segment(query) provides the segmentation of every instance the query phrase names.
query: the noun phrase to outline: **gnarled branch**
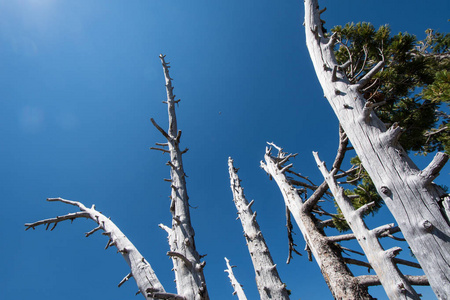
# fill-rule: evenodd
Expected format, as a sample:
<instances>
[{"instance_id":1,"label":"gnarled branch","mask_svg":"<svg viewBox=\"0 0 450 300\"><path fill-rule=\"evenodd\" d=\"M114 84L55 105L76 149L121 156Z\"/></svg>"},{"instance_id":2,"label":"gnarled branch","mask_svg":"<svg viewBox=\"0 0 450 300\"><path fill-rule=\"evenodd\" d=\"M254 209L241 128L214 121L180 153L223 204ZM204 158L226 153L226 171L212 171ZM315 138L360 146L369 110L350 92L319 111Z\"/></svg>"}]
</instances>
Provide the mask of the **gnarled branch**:
<instances>
[{"instance_id":1,"label":"gnarled branch","mask_svg":"<svg viewBox=\"0 0 450 300\"><path fill-rule=\"evenodd\" d=\"M94 205L92 208L88 208L80 202L68 200L60 198L50 198L46 201L55 202L60 202L78 207L81 212L69 214L61 217L58 217L25 224L27 229L36 227L42 225L57 224L63 221L82 217L90 219L97 223L100 226L85 235L88 236L95 231L102 229L109 238L108 245L114 245L122 255L132 271L129 276L134 276L140 292L144 295L146 295L145 291L150 288L156 291L165 292L154 271L137 249L112 221L96 210Z\"/></svg>"}]
</instances>

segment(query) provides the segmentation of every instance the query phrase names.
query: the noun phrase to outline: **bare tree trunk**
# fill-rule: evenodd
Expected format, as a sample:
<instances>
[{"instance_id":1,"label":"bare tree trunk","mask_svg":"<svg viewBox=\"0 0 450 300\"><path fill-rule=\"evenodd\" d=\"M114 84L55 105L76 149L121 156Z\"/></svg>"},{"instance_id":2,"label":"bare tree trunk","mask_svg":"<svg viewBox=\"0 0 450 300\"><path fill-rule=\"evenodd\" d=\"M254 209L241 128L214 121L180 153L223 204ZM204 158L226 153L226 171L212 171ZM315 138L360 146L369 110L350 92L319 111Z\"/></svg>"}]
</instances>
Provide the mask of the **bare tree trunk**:
<instances>
[{"instance_id":1,"label":"bare tree trunk","mask_svg":"<svg viewBox=\"0 0 450 300\"><path fill-rule=\"evenodd\" d=\"M204 300L209 299L204 276L203 271L206 262L200 262L200 256L196 250L194 238L195 233L191 224L188 197L186 187L185 175L182 160L182 156L187 150L181 151L179 147L181 132L177 128L177 123L175 111L175 104L180 101L175 99L169 71L169 63L164 61L165 55L160 55L165 77L166 86L169 123L169 130L166 132L151 118L152 123L163 135L167 139L167 143L157 143L158 146L164 147L168 146L168 150L159 148L152 148L170 153L170 160L167 164L171 167L171 180L165 180L171 182L171 199L170 210L172 214L172 229L164 227L168 233L170 251L166 254L172 257L176 280L177 292L187 299Z\"/></svg>"},{"instance_id":2,"label":"bare tree trunk","mask_svg":"<svg viewBox=\"0 0 450 300\"><path fill-rule=\"evenodd\" d=\"M103 230L105 235L109 237L109 239L105 249L111 246L115 246L122 255L132 271L119 283L119 287L132 276L137 283L140 293L147 299L167 299L163 296L171 295L171 299L185 299L176 295L166 293L162 285L150 265L139 252L137 249L111 220L96 210L94 205L90 208L85 207L82 203L75 201L67 200L60 198L50 198L46 201L57 201L76 206L80 209L81 212L73 213L67 215L26 224L26 230L41 225L47 225L47 230L50 224L53 224L52 231L58 223L67 220L73 220L77 218L86 218L91 219L97 223L99 226L84 235L87 237L95 232L99 230Z\"/></svg>"},{"instance_id":3,"label":"bare tree trunk","mask_svg":"<svg viewBox=\"0 0 450 300\"><path fill-rule=\"evenodd\" d=\"M292 165L283 166L292 155L286 155L278 148L279 152L277 157L271 157L271 149L267 148L265 156L265 163L261 161L261 166L276 182L283 196L286 205L291 212L306 242L307 246L314 256L326 282L329 287L332 294L335 299L373 299L368 293L367 287L360 284L357 278L354 277L339 254L337 249L318 228L307 204L309 200L304 203L300 197L297 191L290 183L285 173ZM326 191L326 183L324 186Z\"/></svg>"},{"instance_id":4,"label":"bare tree trunk","mask_svg":"<svg viewBox=\"0 0 450 300\"><path fill-rule=\"evenodd\" d=\"M313 152L316 161L322 174L327 182L336 202L339 206L352 231L361 247L366 255L368 261L376 273L390 300L414 299L419 300L420 298L405 277L397 267L393 260L394 258L402 249L397 247L385 251L379 242L378 237L379 234L391 228L391 226L384 226L371 230L368 229L362 217L365 211L370 208L371 204L368 204L356 210L354 208L350 199L346 196L342 187L338 185L334 176L337 169L334 169L330 174L327 169L324 162L320 161L317 152Z\"/></svg>"},{"instance_id":5,"label":"bare tree trunk","mask_svg":"<svg viewBox=\"0 0 450 300\"><path fill-rule=\"evenodd\" d=\"M230 278L230 281L234 290L233 295L237 295L239 300L247 300L247 298L242 288L242 287L237 280L234 275L232 269L235 266L231 266L228 259L225 257L227 267L228 268L224 271L228 273L228 277Z\"/></svg>"},{"instance_id":6,"label":"bare tree trunk","mask_svg":"<svg viewBox=\"0 0 450 300\"><path fill-rule=\"evenodd\" d=\"M440 206L440 194L432 184L432 180L436 177L449 156L438 153L432 163L421 172L397 142L401 129L395 124L387 130L384 125L372 111L373 104L365 101L363 96L359 91L367 82L382 66L382 61L356 84L350 84L344 73L340 71L342 67L337 64L333 50L335 38L326 38L322 30L318 0L305 0L305 20L306 42L317 75L325 95L333 109L365 168L372 179L379 193L398 223L400 228L428 278L432 287L438 298L447 299L450 294L450 228Z\"/></svg>"},{"instance_id":7,"label":"bare tree trunk","mask_svg":"<svg viewBox=\"0 0 450 300\"><path fill-rule=\"evenodd\" d=\"M256 212L253 212L251 208L253 201L249 203L245 197L237 172L233 165L233 161L230 157L228 161L231 187L233 195L233 199L237 209L242 225L255 272L255 279L261 299L289 299L285 284L283 284L279 276L278 272L270 254L270 252L262 233L256 220Z\"/></svg>"}]
</instances>

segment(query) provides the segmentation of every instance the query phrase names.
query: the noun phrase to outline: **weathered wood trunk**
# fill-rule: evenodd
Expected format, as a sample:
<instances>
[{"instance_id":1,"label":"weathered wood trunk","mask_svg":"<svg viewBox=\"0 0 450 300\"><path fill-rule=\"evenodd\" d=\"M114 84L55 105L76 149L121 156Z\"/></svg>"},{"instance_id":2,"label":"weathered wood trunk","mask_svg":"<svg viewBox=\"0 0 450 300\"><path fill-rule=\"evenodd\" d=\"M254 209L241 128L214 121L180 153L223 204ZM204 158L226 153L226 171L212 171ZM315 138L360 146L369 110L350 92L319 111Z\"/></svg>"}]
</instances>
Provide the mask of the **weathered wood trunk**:
<instances>
[{"instance_id":1,"label":"weathered wood trunk","mask_svg":"<svg viewBox=\"0 0 450 300\"><path fill-rule=\"evenodd\" d=\"M165 62L163 54L160 57L164 71L166 86L169 123L169 128L166 133L152 118L152 122L163 135L167 139L167 143L158 145L163 147L168 145L168 149L157 149L170 153L170 160L167 164L172 168L170 172L171 180L165 180L171 182L171 199L170 210L172 214L172 228L163 227L168 233L170 250L167 254L172 257L176 281L177 291L179 295L183 296L187 299L204 300L209 299L204 276L203 271L206 262L200 262L200 256L196 250L194 238L195 233L191 224L188 198L185 177L182 160L182 152L179 147L181 133L178 129L175 111L175 104L180 101L175 99L173 92L173 88L169 74L169 63Z\"/></svg>"},{"instance_id":2,"label":"weathered wood trunk","mask_svg":"<svg viewBox=\"0 0 450 300\"><path fill-rule=\"evenodd\" d=\"M285 162L283 155L276 158L271 156L270 149L266 149L265 162L261 162L261 166L276 182L283 196L286 205L291 212L305 240L307 245L315 258L326 282L329 287L332 294L335 299L373 299L368 293L367 287L360 284L348 268L340 255L338 255L338 250L318 228L309 209L303 202L296 189L292 186L284 173L286 168L279 164L280 160Z\"/></svg>"},{"instance_id":3,"label":"weathered wood trunk","mask_svg":"<svg viewBox=\"0 0 450 300\"><path fill-rule=\"evenodd\" d=\"M233 195L233 200L237 209L239 217L241 221L249 252L251 257L255 272L255 279L261 299L289 299L285 284L283 284L279 276L276 266L274 263L264 237L256 220L256 210L254 213L251 208L253 201L249 203L245 197L237 172L233 165L233 161L230 157L228 161L231 188Z\"/></svg>"},{"instance_id":4,"label":"weathered wood trunk","mask_svg":"<svg viewBox=\"0 0 450 300\"><path fill-rule=\"evenodd\" d=\"M60 198L50 198L46 201L56 201L76 206L80 209L81 212L73 213L67 215L26 224L27 229L42 225L53 225L52 229L60 222L67 220L73 220L77 218L87 218L92 220L98 224L98 227L85 234L87 237L99 230L105 231L102 233L109 238L108 242L105 248L115 246L130 267L131 273L124 278L119 284L119 287L126 281L133 277L136 282L140 292L146 299L161 299L157 296L165 296L170 295L175 297L178 295L167 294L149 263L143 257L135 246L131 242L111 220L96 210L94 205L90 208L88 208L80 202L68 200Z\"/></svg>"},{"instance_id":5,"label":"weathered wood trunk","mask_svg":"<svg viewBox=\"0 0 450 300\"><path fill-rule=\"evenodd\" d=\"M232 269L235 266L231 266L228 259L225 257L227 267L228 268L224 271L227 272L232 286L234 290L233 295L237 295L238 299L241 300L247 300L247 298L244 292L242 287L239 283L235 277L233 272Z\"/></svg>"},{"instance_id":6,"label":"weathered wood trunk","mask_svg":"<svg viewBox=\"0 0 450 300\"><path fill-rule=\"evenodd\" d=\"M342 187L338 185L333 172L329 173L324 163L319 158L317 152L313 152L314 156L319 167L333 195L336 202L339 206L352 231L365 254L368 261L378 276L378 278L390 300L403 300L410 299L419 300L420 298L403 274L399 270L393 260L396 254L403 249L395 247L385 251L379 242L378 235L387 230L389 230L390 226L384 226L371 230L368 229L362 217L365 211L371 205L366 205L356 210L352 205L351 200L346 196Z\"/></svg>"},{"instance_id":7,"label":"weathered wood trunk","mask_svg":"<svg viewBox=\"0 0 450 300\"><path fill-rule=\"evenodd\" d=\"M325 38L321 26L319 6L317 0L305 0L305 21L306 43L318 78L327 99L332 107L361 161L374 183L379 193L396 220L403 234L427 276L434 291L439 299L448 299L450 292L450 228L443 214L443 210L440 206L441 195L432 183L448 157L442 154L437 155L429 167L422 171L415 165L397 142L401 129L395 125L388 129L372 111L373 105L365 100L363 96L359 91L373 74L382 67L382 62L356 84L350 84L344 73L340 70L333 53L334 38Z\"/></svg>"}]
</instances>

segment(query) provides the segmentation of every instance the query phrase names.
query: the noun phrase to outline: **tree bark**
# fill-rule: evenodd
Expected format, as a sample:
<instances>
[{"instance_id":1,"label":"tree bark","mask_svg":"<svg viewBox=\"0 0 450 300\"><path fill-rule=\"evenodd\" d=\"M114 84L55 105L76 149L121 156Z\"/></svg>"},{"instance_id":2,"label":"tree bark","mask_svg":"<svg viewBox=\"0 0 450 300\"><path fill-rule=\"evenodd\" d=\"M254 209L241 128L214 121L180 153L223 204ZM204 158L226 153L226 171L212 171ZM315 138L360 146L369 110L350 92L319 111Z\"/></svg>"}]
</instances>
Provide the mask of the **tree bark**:
<instances>
[{"instance_id":1,"label":"tree bark","mask_svg":"<svg viewBox=\"0 0 450 300\"><path fill-rule=\"evenodd\" d=\"M309 207L301 199L296 189L292 186L284 173L288 169L279 162L287 163L286 157L280 149L277 157L271 157L271 148L267 148L265 156L265 163L261 161L261 166L276 182L283 196L286 205L291 212L305 240L307 245L315 258L326 282L332 294L335 299L373 299L368 293L367 287L359 284L358 280L355 278L344 262L337 249L318 228Z\"/></svg>"},{"instance_id":2,"label":"tree bark","mask_svg":"<svg viewBox=\"0 0 450 300\"><path fill-rule=\"evenodd\" d=\"M141 294L147 299L162 299L159 297L155 297L154 293L161 295L167 294L150 265L139 252L135 246L131 242L111 220L96 210L94 205L90 208L85 207L82 203L75 201L68 200L60 198L50 198L46 201L57 201L76 206L80 209L81 212L73 213L67 215L26 224L26 230L41 225L47 225L47 230L50 224L53 224L52 231L60 221L71 220L82 217L94 220L99 226L87 233L86 237L99 230L103 230L105 234L109 239L105 249L111 246L115 246L124 258L132 271L119 283L119 287L132 276L135 280Z\"/></svg>"},{"instance_id":3,"label":"tree bark","mask_svg":"<svg viewBox=\"0 0 450 300\"><path fill-rule=\"evenodd\" d=\"M341 210L343 215L366 256L368 261L378 276L379 280L386 292L390 300L403 300L410 299L419 300L420 298L403 274L399 270L393 260L395 256L402 248L396 247L385 251L379 242L377 230L369 230L362 218L365 209L371 205L364 206L357 210L355 210L350 199L346 196L342 187L337 184L333 171L338 171L335 169L329 174L324 162L320 161L317 152L313 152L316 161L322 174L327 182L336 202ZM384 228L389 229L389 227Z\"/></svg>"},{"instance_id":4,"label":"tree bark","mask_svg":"<svg viewBox=\"0 0 450 300\"><path fill-rule=\"evenodd\" d=\"M171 199L170 210L172 214L172 228L167 230L170 250L167 254L172 258L176 280L177 292L187 299L204 300L209 299L204 276L203 271L206 262L200 262L200 256L196 250L194 238L195 233L191 224L188 198L185 177L185 173L183 168L182 155L185 151L181 151L179 147L181 132L177 127L177 122L175 110L175 104L180 101L175 99L169 71L169 63L164 61L165 55L160 55L165 77L167 95L167 99L169 124L168 132L164 131L152 118L151 120L153 124L162 134L167 139L167 143L157 143L158 146L163 147L167 146L169 149L159 148L154 149L170 153L170 160L167 164L172 168L170 172L171 180L165 180L171 182Z\"/></svg>"},{"instance_id":5,"label":"tree bark","mask_svg":"<svg viewBox=\"0 0 450 300\"><path fill-rule=\"evenodd\" d=\"M450 294L450 228L443 214L443 210L440 206L440 194L431 181L437 176L448 156L438 153L432 163L424 171L419 170L397 141L402 129L395 125L388 129L372 111L373 104L365 101L363 96L359 91L372 75L376 73L382 66L382 62L355 84L351 84L338 66L333 52L334 38L328 38L324 36L320 14L317 0L305 0L305 21L306 41L316 74L327 98L360 159L364 167L372 179L379 193L396 220L412 250L422 267L430 282L431 287L439 299L447 299Z\"/></svg>"},{"instance_id":6,"label":"tree bark","mask_svg":"<svg viewBox=\"0 0 450 300\"><path fill-rule=\"evenodd\" d=\"M233 195L233 200L236 206L242 225L255 272L255 279L261 299L289 299L285 284L281 280L272 258L268 247L256 219L256 210L254 213L251 208L253 201L249 203L245 197L237 172L233 165L233 161L230 157L228 161L231 188Z\"/></svg>"}]
</instances>

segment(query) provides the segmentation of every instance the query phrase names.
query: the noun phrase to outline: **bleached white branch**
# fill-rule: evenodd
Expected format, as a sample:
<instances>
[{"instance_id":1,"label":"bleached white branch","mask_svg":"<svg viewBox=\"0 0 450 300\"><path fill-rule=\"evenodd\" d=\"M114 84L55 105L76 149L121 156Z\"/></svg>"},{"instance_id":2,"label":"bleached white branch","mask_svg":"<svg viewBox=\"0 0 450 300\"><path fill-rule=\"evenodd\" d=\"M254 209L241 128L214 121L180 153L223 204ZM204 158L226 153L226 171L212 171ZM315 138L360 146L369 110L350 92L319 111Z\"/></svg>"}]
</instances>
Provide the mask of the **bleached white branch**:
<instances>
[{"instance_id":1,"label":"bleached white branch","mask_svg":"<svg viewBox=\"0 0 450 300\"><path fill-rule=\"evenodd\" d=\"M130 273L124 277L120 282L118 285L118 287L120 287L126 282L133 276L132 273Z\"/></svg>"},{"instance_id":2,"label":"bleached white branch","mask_svg":"<svg viewBox=\"0 0 450 300\"><path fill-rule=\"evenodd\" d=\"M327 182L322 183L310 198L304 202L285 174L280 172L277 165L280 156L286 155L280 152L276 157L272 156L270 148L267 148L264 158L264 162L261 162L261 166L276 182L283 196L285 204L291 212L299 228L306 243L306 250L308 254L308 259L312 261L312 256L314 256L334 297L366 299L370 299L368 293L362 288L357 283L342 259L341 253L337 251L328 240L319 227L321 223L317 222L311 212L314 206L327 189ZM280 151L281 147L271 144L272 146ZM305 206L309 203L309 208ZM314 196L314 200L310 199Z\"/></svg>"},{"instance_id":3,"label":"bleached white branch","mask_svg":"<svg viewBox=\"0 0 450 300\"><path fill-rule=\"evenodd\" d=\"M385 251L379 242L377 236L395 226L391 224L379 227L372 231L369 230L363 220L363 215L368 209L374 205L374 201L357 209L354 208L350 199L346 196L342 187L338 185L333 173L328 172L324 162L320 160L317 152L312 152L315 160L333 195L335 200L358 242L366 255L370 265L376 272L390 300L391 299L419 299L418 295L409 283L405 280L403 275L393 262L394 257L401 251L401 248L395 247ZM404 290L397 289L400 284Z\"/></svg>"},{"instance_id":4,"label":"bleached white branch","mask_svg":"<svg viewBox=\"0 0 450 300\"><path fill-rule=\"evenodd\" d=\"M185 264L188 268L192 268L192 262L187 259L183 254L172 251L168 251L170 252L167 252L167 255L171 257L176 257L181 259Z\"/></svg>"},{"instance_id":5,"label":"bleached white branch","mask_svg":"<svg viewBox=\"0 0 450 300\"><path fill-rule=\"evenodd\" d=\"M375 275L362 275L357 277L358 280L362 285L367 286L374 286L381 285L379 278ZM405 279L412 285L424 286L428 286L429 284L427 277L424 275L414 275L416 276L409 275L405 275Z\"/></svg>"},{"instance_id":6,"label":"bleached white branch","mask_svg":"<svg viewBox=\"0 0 450 300\"><path fill-rule=\"evenodd\" d=\"M231 266L228 259L225 257L227 268L224 272L228 273L228 276L230 280L232 286L234 290L233 294L237 295L239 300L247 300L246 296L241 285L237 280L235 277L233 272L232 269L235 266Z\"/></svg>"},{"instance_id":7,"label":"bleached white branch","mask_svg":"<svg viewBox=\"0 0 450 300\"><path fill-rule=\"evenodd\" d=\"M384 65L384 61L380 61L368 72L360 79L356 85L357 90L358 89L362 89L372 77L382 69Z\"/></svg>"},{"instance_id":8,"label":"bleached white branch","mask_svg":"<svg viewBox=\"0 0 450 300\"><path fill-rule=\"evenodd\" d=\"M46 231L49 227L49 225L53 224L53 226L50 230L52 231L56 227L58 223L66 220L70 220L73 221L74 219L81 218L90 218L90 217L89 213L85 212L77 212L75 213L70 213L66 215L60 216L53 218L41 220L33 223L28 223L24 225L28 228L24 229L27 230L31 228L34 229L38 226L41 225L46 225Z\"/></svg>"},{"instance_id":9,"label":"bleached white branch","mask_svg":"<svg viewBox=\"0 0 450 300\"><path fill-rule=\"evenodd\" d=\"M67 220L71 220L82 217L90 219L97 223L99 226L85 235L88 236L98 230L102 229L109 238L107 246L115 246L122 255L132 271L129 276L134 276L140 292L145 296L147 289L152 289L161 292L166 292L150 265L139 252L137 249L112 221L96 210L94 205L92 208L88 208L80 202L59 198L50 198L46 201L55 202L60 202L76 206L80 209L80 212L68 214L64 216L39 221L25 224L26 229L33 228L42 225L47 225L54 224L54 226L60 222Z\"/></svg>"},{"instance_id":10,"label":"bleached white branch","mask_svg":"<svg viewBox=\"0 0 450 300\"><path fill-rule=\"evenodd\" d=\"M420 174L426 184L430 183L438 176L440 171L445 165L449 158L449 155L441 152L438 152L430 163Z\"/></svg>"},{"instance_id":11,"label":"bleached white branch","mask_svg":"<svg viewBox=\"0 0 450 300\"><path fill-rule=\"evenodd\" d=\"M228 161L231 188L233 195L233 200L236 206L242 225L247 242L248 249L250 253L255 272L255 276L256 282L261 299L289 299L287 291L280 278L260 228L256 219L256 212L252 212L251 205L254 202L249 203L246 198L237 173L237 170L234 166L231 156Z\"/></svg>"},{"instance_id":12,"label":"bleached white branch","mask_svg":"<svg viewBox=\"0 0 450 300\"><path fill-rule=\"evenodd\" d=\"M160 131L167 140L167 144L170 155L170 161L166 163L170 168L171 196L170 211L172 215L172 227L170 230L164 226L159 226L168 232L168 238L170 250L167 254L171 256L174 268L177 291L179 295L188 299L203 300L209 300L208 293L203 272L203 267L205 263L200 261L200 256L195 247L195 242L194 238L195 234L190 218L189 197L188 197L185 177L186 177L183 166L182 156L188 149L181 151L179 147L181 138L181 132L178 128L175 106L179 101L174 98L172 80L169 74L169 63L165 61L165 55L160 55L165 78L167 98L167 104L169 127L167 133L152 120L153 125Z\"/></svg>"},{"instance_id":13,"label":"bleached white branch","mask_svg":"<svg viewBox=\"0 0 450 300\"><path fill-rule=\"evenodd\" d=\"M327 238L329 242L336 242L345 241L349 240L356 239L355 235L352 233L350 234L344 234L336 236L328 236Z\"/></svg>"},{"instance_id":14,"label":"bleached white branch","mask_svg":"<svg viewBox=\"0 0 450 300\"><path fill-rule=\"evenodd\" d=\"M160 131L161 134L169 140L171 139L171 138L164 129L161 128L152 117L151 119L150 119L152 123L155 127L156 129L157 127L158 131ZM161 150L156 148L155 148L155 150Z\"/></svg>"}]
</instances>

